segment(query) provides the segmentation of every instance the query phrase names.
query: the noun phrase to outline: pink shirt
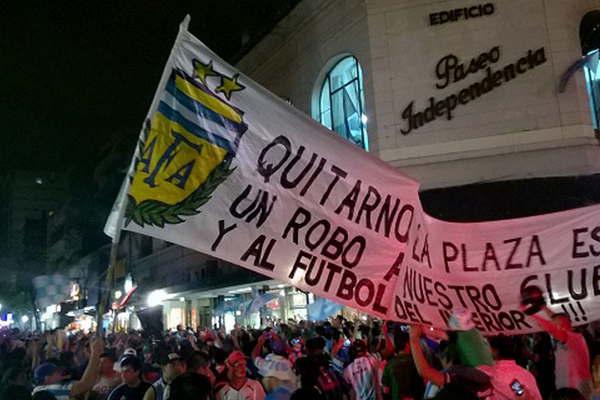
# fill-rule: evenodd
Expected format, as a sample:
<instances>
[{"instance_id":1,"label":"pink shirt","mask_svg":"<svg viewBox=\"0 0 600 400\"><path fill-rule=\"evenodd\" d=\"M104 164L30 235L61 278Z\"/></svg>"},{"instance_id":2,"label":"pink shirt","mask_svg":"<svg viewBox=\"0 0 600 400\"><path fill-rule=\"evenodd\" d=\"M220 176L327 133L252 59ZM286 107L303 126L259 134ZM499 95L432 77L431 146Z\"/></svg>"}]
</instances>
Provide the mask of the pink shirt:
<instances>
[{"instance_id":1,"label":"pink shirt","mask_svg":"<svg viewBox=\"0 0 600 400\"><path fill-rule=\"evenodd\" d=\"M542 400L535 378L530 372L520 366L513 360L499 360L492 366L486 366L484 365L476 367L491 377L493 389L493 393L490 399L499 400L512 399L517 400L522 398L515 393L511 388L511 384L516 380L527 390L532 399L538 400Z\"/></svg>"}]
</instances>

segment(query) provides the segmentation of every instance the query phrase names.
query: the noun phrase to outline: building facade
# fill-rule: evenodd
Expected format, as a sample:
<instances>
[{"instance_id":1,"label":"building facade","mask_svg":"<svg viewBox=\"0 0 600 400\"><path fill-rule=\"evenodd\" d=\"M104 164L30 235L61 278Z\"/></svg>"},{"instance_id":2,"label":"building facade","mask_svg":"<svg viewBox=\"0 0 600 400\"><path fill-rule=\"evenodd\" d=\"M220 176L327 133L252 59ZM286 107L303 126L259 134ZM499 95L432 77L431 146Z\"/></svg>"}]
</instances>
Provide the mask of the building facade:
<instances>
[{"instance_id":1,"label":"building facade","mask_svg":"<svg viewBox=\"0 0 600 400\"><path fill-rule=\"evenodd\" d=\"M322 109L319 98L331 70L348 57L355 57L362 72L364 105L360 116L365 125L369 151L421 182L423 189L450 187L484 181L502 181L534 177L588 175L599 171L598 143L592 122L588 84L582 71L576 72L566 85L563 93L559 92L559 84L566 71L582 57L580 27L584 16L600 7L599 1L501 0L486 2L452 1L384 1L339 0L323 1L305 0L300 3L273 31L239 62L238 67L253 79L317 119Z\"/></svg>"},{"instance_id":2,"label":"building facade","mask_svg":"<svg viewBox=\"0 0 600 400\"><path fill-rule=\"evenodd\" d=\"M173 329L179 325L193 327L200 326L204 327L223 326L231 330L236 323L244 325L257 327L269 320L284 320L288 318L307 319L307 304L312 300L312 296L243 268L189 249L152 238L125 231L121 246L121 258L139 288L128 311L124 311L124 318L129 318L129 327L140 327L132 311L158 305L162 306L163 326L167 329ZM256 299L269 300L262 303L250 310L251 304ZM118 279L117 291L124 294L124 289L119 285L125 281Z\"/></svg>"}]
</instances>

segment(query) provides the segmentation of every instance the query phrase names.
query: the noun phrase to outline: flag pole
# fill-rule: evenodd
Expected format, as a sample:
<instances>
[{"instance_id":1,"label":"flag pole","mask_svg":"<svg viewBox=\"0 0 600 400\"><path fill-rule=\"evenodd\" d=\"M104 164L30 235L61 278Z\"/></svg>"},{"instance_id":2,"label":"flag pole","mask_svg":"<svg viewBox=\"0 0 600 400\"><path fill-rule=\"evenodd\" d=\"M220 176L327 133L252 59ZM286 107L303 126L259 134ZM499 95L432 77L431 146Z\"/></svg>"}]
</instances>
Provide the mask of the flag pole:
<instances>
[{"instance_id":1,"label":"flag pole","mask_svg":"<svg viewBox=\"0 0 600 400\"><path fill-rule=\"evenodd\" d=\"M112 239L109 261L109 265L106 274L106 279L105 284L100 284L100 299L97 307L96 332L98 336L102 336L102 321L111 297L113 291L115 278L114 274L117 262L119 245L124 217L128 201L127 193L129 192L130 180L133 175L137 157L140 153L137 145L127 173L115 203L117 208L116 215L114 219L114 226L115 230ZM149 110L147 114L147 119L151 117L157 108L162 93L170 76L174 61L177 48L185 32L187 32L191 15L187 14L179 26L178 33L164 68L156 91ZM115 322L113 322L113 332L114 330Z\"/></svg>"}]
</instances>

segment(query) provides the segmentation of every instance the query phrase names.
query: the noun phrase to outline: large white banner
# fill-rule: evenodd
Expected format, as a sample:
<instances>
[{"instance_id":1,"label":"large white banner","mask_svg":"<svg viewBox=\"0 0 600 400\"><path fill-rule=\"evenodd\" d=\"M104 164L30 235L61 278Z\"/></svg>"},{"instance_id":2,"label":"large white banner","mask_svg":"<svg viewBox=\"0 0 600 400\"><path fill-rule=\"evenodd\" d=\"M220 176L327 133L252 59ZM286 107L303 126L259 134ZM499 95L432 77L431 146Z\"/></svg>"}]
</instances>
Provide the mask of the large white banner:
<instances>
[{"instance_id":1,"label":"large white banner","mask_svg":"<svg viewBox=\"0 0 600 400\"><path fill-rule=\"evenodd\" d=\"M383 318L428 324L444 328L450 312L461 307L471 311L476 325L485 333L503 332L508 334L538 330L537 324L519 310L519 289L530 284L541 287L552 310L569 314L577 325L600 317L600 302L593 301L600 293L600 265L595 261L600 253L600 207L596 206L529 218L469 224L448 223L431 218L423 212L418 195L419 184L383 162L338 137L222 61L182 27L143 129L128 181L124 183L128 206L120 198L107 225L107 232L114 235L119 206L124 217L122 228L173 242L228 261L324 297Z\"/></svg>"}]
</instances>

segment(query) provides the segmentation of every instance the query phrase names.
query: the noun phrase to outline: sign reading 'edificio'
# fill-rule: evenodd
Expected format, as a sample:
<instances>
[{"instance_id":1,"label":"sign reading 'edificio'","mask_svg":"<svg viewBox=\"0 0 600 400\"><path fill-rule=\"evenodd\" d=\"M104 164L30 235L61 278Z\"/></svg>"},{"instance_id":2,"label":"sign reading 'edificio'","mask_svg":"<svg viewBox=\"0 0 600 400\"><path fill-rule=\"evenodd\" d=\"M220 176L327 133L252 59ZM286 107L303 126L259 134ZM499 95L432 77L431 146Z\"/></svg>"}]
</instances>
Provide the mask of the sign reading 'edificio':
<instances>
[{"instance_id":1,"label":"sign reading 'edificio'","mask_svg":"<svg viewBox=\"0 0 600 400\"><path fill-rule=\"evenodd\" d=\"M454 83L460 82L469 76L481 72L485 72L485 77L480 81L473 83L442 99L437 99L433 96L429 98L427 107L421 111L415 111L414 100L410 102L402 112L402 119L406 121L405 127L400 132L405 135L435 120L439 117L451 120L455 109L459 106L463 106L485 94L546 62L545 47L534 50L528 50L524 56L513 62L496 69L494 65L500 60L500 47L496 46L464 63L457 56L450 54L441 58L436 65L435 71L438 81L435 85L437 89L443 89Z\"/></svg>"},{"instance_id":2,"label":"sign reading 'edificio'","mask_svg":"<svg viewBox=\"0 0 600 400\"><path fill-rule=\"evenodd\" d=\"M485 4L480 4L467 7L457 8L449 10L440 11L429 14L429 19L430 25L439 25L450 22L456 22L462 20L466 20L479 17L492 15L495 11L495 6L491 3L487 3Z\"/></svg>"}]
</instances>

